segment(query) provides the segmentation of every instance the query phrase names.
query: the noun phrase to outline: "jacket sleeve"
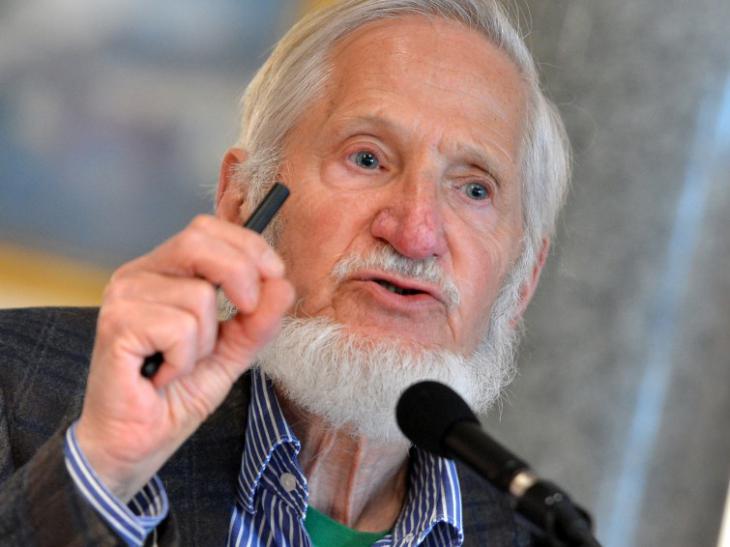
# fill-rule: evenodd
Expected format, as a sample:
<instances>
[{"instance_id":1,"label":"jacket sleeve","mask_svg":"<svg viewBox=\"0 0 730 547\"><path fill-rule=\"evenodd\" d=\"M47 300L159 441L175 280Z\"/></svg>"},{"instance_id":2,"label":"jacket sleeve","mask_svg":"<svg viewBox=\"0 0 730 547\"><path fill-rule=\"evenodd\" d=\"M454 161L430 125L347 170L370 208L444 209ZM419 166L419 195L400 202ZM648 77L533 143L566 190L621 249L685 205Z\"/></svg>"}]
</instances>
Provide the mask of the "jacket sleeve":
<instances>
[{"instance_id":1,"label":"jacket sleeve","mask_svg":"<svg viewBox=\"0 0 730 547\"><path fill-rule=\"evenodd\" d=\"M24 547L59 545L64 546L109 546L122 544L93 509L78 493L65 467L63 448L64 439L62 431L56 432L37 452L32 458L17 470L13 469L6 421L3 419L0 443L3 482L0 486L0 545Z\"/></svg>"},{"instance_id":2,"label":"jacket sleeve","mask_svg":"<svg viewBox=\"0 0 730 547\"><path fill-rule=\"evenodd\" d=\"M0 545L14 547L67 546L71 547L124 545L78 490L66 467L64 451L64 434L79 411L84 385L90 341L77 342L74 333L92 329L96 315L84 311L8 310L0 313ZM148 543L163 546L178 545L177 531L172 518L168 517L148 539ZM62 328L58 316L75 320L68 328Z\"/></svg>"}]
</instances>

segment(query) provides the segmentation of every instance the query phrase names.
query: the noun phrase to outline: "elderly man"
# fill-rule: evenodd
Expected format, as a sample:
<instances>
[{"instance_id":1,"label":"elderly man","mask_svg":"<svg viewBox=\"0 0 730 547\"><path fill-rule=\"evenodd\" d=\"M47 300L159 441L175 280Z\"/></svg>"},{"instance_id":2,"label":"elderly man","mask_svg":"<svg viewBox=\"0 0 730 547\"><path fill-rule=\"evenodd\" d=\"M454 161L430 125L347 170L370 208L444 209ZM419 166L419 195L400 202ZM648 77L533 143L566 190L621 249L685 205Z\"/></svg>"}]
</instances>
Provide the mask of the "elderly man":
<instances>
[{"instance_id":1,"label":"elderly man","mask_svg":"<svg viewBox=\"0 0 730 547\"><path fill-rule=\"evenodd\" d=\"M567 146L559 118L541 93L535 67L522 41L496 4L487 0L346 0L301 21L282 40L244 94L242 137L222 162L215 217L202 216L152 252L121 267L112 277L96 320L96 310L29 310L2 315L4 401L0 516L2 545L92 545L157 543L161 545L514 545L531 540L500 494L454 463L410 448L394 424L393 409L400 392L418 379L431 378L451 384L478 410L488 409L512 374L512 353L520 318L535 289L568 178ZM292 193L266 240L240 225L274 180L285 181ZM139 375L142 360L159 349L165 361L152 381ZM219 323L217 291L228 299L229 317Z\"/></svg>"}]
</instances>

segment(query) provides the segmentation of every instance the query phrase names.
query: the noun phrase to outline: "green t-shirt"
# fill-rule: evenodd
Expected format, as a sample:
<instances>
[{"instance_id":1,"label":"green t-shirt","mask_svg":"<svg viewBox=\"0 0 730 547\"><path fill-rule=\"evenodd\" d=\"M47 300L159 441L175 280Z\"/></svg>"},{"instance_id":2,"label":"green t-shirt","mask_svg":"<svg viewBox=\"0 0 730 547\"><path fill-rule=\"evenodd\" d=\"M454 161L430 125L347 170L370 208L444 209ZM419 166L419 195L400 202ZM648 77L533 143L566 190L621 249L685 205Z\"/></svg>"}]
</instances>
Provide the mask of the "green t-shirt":
<instances>
[{"instance_id":1,"label":"green t-shirt","mask_svg":"<svg viewBox=\"0 0 730 547\"><path fill-rule=\"evenodd\" d=\"M389 530L381 532L363 532L352 529L332 519L326 515L309 506L305 518L305 527L315 547L368 547L388 534Z\"/></svg>"}]
</instances>

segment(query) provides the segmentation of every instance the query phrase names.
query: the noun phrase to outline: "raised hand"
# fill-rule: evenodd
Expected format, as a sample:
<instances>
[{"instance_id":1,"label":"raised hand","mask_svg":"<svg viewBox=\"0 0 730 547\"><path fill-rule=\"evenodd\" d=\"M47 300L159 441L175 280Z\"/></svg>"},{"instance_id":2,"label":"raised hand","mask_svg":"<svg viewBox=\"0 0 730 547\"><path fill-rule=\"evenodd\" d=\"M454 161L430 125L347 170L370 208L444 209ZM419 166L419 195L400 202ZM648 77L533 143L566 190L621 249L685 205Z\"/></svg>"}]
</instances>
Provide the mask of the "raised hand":
<instances>
[{"instance_id":1,"label":"raised hand","mask_svg":"<svg viewBox=\"0 0 730 547\"><path fill-rule=\"evenodd\" d=\"M284 277L284 266L277 254L257 233L210 216L199 216L184 230L148 254L126 264L115 272L105 292L97 327L97 333L83 409L76 431L79 444L93 467L107 486L124 501L132 497L224 399L236 379L250 367L257 351L273 337L294 298L294 289ZM238 310L237 315L220 325L217 319L216 290L218 285ZM151 381L139 373L143 359L158 350L164 353L165 362Z\"/></svg>"}]
</instances>

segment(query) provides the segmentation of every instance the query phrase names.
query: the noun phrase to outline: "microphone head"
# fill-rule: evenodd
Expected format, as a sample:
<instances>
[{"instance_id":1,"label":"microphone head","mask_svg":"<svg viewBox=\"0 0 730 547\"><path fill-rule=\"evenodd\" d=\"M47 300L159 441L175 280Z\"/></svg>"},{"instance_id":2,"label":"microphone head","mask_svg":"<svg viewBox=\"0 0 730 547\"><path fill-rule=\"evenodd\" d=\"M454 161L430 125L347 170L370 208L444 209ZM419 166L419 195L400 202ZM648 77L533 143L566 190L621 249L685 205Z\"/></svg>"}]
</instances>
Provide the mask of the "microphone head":
<instances>
[{"instance_id":1,"label":"microphone head","mask_svg":"<svg viewBox=\"0 0 730 547\"><path fill-rule=\"evenodd\" d=\"M470 422L479 423L477 418L464 400L450 388L443 384L433 381L422 381L407 388L401 396L396 406L396 417L398 425L405 436L418 447L443 457L452 457L442 442L453 425L460 422Z\"/></svg>"}]
</instances>

